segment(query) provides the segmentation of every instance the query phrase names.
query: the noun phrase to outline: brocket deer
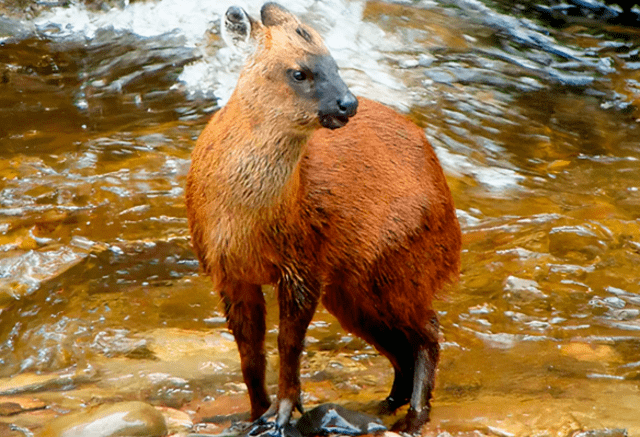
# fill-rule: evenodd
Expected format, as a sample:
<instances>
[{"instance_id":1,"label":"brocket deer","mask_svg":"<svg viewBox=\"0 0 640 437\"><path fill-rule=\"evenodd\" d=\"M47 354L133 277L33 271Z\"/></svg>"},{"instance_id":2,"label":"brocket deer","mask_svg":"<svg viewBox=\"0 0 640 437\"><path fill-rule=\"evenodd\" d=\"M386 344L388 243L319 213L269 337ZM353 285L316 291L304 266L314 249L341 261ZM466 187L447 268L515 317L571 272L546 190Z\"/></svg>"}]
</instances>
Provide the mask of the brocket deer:
<instances>
[{"instance_id":1,"label":"brocket deer","mask_svg":"<svg viewBox=\"0 0 640 437\"><path fill-rule=\"evenodd\" d=\"M281 6L269 2L262 7L260 20L251 19L242 8L230 7L224 18L225 31L244 43L250 39L255 46L244 67L229 102L213 116L196 143L187 180L186 199L192 243L202 267L223 298L228 324L238 344L243 376L249 392L252 419L263 422L275 416L275 429L281 431L290 419L294 408L301 410L300 362L305 334L319 302L340 321L344 329L363 338L390 360L395 373L390 395L381 403L381 411L389 413L410 402L408 413L393 427L400 431L417 432L428 419L438 354L438 320L432 304L435 293L459 274L461 237L452 197L436 155L420 128L388 107L364 98L357 99L339 76L338 69L319 34ZM261 284L274 284L279 302L278 348L280 361L277 398L271 403L265 385L265 304Z\"/></svg>"}]
</instances>

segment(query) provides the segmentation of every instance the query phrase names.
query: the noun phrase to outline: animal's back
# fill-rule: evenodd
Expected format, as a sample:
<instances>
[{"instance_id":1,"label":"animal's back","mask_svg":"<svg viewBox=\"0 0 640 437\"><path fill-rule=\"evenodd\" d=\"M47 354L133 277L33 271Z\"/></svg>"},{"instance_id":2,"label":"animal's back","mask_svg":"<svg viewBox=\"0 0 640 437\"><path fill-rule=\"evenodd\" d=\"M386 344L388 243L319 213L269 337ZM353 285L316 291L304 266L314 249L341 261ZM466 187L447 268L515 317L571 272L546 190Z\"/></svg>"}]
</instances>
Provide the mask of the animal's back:
<instances>
[{"instance_id":1,"label":"animal's back","mask_svg":"<svg viewBox=\"0 0 640 437\"><path fill-rule=\"evenodd\" d=\"M301 167L302 180L306 191L306 208L311 211L312 224L324 234L323 265L338 271L353 271L355 275L372 276L372 270L382 262L397 263L393 258L410 249L418 271L414 279L427 275L429 284L425 286L425 298L429 300L445 281L456 276L459 268L460 232L451 195L437 157L421 130L412 122L385 106L367 99L359 98L359 110L347 126L335 131L318 130L310 140ZM391 296L388 305L394 305L399 296ZM396 266L398 270L406 271L407 266Z\"/></svg>"}]
</instances>

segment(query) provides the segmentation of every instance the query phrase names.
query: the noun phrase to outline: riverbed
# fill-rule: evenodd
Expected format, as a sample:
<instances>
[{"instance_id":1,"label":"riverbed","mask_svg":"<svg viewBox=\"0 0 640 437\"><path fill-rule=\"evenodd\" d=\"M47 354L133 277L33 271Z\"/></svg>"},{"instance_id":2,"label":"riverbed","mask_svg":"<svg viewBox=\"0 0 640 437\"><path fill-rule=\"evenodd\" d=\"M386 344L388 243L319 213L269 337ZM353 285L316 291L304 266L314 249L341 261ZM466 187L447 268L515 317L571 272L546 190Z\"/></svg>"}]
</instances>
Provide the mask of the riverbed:
<instances>
[{"instance_id":1,"label":"riverbed","mask_svg":"<svg viewBox=\"0 0 640 437\"><path fill-rule=\"evenodd\" d=\"M583 429L640 436L638 380L640 376L640 118L640 29L590 20L554 27L531 10L532 3L503 4L470 0L414 1L280 0L322 34L352 91L396 108L421 126L438 154L454 197L464 237L461 278L435 302L442 326L442 354L428 434L568 436ZM150 0L87 9L81 4L45 7L33 16L13 17L0 26L0 403L15 402L23 408L0 417L16 436L18 428L36 431L55 417L96 405L138 400L186 414L187 420L171 432L185 432L204 417L241 413L249 409L234 341L225 325L220 302L190 248L184 201L185 179L194 142L212 114L226 102L242 65L242 57L224 45L219 35L219 16L234 2L256 15L262 2ZM372 347L343 331L335 319L320 307L309 330L302 372L305 405L336 402L364 411L387 395L393 377L389 364ZM268 305L269 386L273 393L277 384L277 306L271 289L265 287Z\"/></svg>"}]
</instances>

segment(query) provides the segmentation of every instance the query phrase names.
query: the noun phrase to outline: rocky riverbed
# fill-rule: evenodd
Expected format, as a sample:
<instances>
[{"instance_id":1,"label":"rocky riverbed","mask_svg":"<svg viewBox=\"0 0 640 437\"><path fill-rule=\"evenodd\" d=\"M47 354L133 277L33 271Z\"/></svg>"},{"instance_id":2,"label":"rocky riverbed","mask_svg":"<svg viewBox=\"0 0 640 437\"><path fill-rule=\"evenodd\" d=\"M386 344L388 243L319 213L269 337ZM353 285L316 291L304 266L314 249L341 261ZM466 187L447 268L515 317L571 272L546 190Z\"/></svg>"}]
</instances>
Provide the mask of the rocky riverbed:
<instances>
[{"instance_id":1,"label":"rocky riverbed","mask_svg":"<svg viewBox=\"0 0 640 437\"><path fill-rule=\"evenodd\" d=\"M593 18L550 23L532 1L509 2L466 0L367 1L361 0L280 0L322 33L349 86L357 93L396 107L422 126L441 160L454 196L464 235L463 276L435 303L442 323L442 352L432 416L424 435L613 437L640 434L638 380L640 336L640 223L640 114L640 32L635 28ZM235 345L222 317L220 299L200 272L189 246L183 192L192 145L211 114L222 106L233 87L243 60L222 44L216 22L231 1L153 0L130 2L44 2L9 0L0 5L0 338L0 436L70 436L74 425L113 434L132 423L130 435L218 434L246 416L248 405ZM367 344L345 332L322 307L309 329L302 371L304 402L309 407L332 402L366 413L389 392L392 376L388 362ZM269 388L275 391L277 316L273 291L265 286L268 307ZM237 1L255 15L262 1Z\"/></svg>"}]
</instances>

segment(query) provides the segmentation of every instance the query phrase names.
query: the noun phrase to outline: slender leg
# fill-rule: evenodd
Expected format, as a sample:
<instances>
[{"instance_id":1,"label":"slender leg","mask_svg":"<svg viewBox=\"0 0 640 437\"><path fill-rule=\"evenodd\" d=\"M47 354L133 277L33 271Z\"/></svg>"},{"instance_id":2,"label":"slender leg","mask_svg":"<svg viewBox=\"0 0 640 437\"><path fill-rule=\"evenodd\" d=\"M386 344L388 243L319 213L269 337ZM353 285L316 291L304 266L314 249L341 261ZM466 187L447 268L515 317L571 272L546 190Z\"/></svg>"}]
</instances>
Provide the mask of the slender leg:
<instances>
[{"instance_id":1,"label":"slender leg","mask_svg":"<svg viewBox=\"0 0 640 437\"><path fill-rule=\"evenodd\" d=\"M410 401L413 388L413 383L412 379L413 373L413 363L410 363L409 367L403 365L402 370L394 366L394 380L390 394L378 405L378 414L385 415L391 414L400 407L406 404Z\"/></svg>"},{"instance_id":2,"label":"slender leg","mask_svg":"<svg viewBox=\"0 0 640 437\"><path fill-rule=\"evenodd\" d=\"M309 286L298 281L281 281L277 288L280 313L280 321L278 339L278 347L280 359L279 382L277 399L259 421L264 423L267 419L276 415L275 428L276 434L280 434L289 421L294 408L302 412L300 377L300 360L303 349L305 334L315 312L319 298L318 287L308 288Z\"/></svg>"},{"instance_id":3,"label":"slender leg","mask_svg":"<svg viewBox=\"0 0 640 437\"><path fill-rule=\"evenodd\" d=\"M359 302L361 305L346 305L342 297L349 293L349 287L335 284L324 289L323 294L323 303L326 309L334 315L345 329L361 337L376 348L379 352L388 358L394 369L394 380L390 394L378 406L377 413L383 415L391 415L396 409L410 402L413 389L413 382L416 342L411 342L405 331L379 320L381 316L365 311L375 305L368 302Z\"/></svg>"},{"instance_id":4,"label":"slender leg","mask_svg":"<svg viewBox=\"0 0 640 437\"><path fill-rule=\"evenodd\" d=\"M221 293L224 300L228 325L234 336L237 344L241 360L241 365L244 381L248 389L251 405L251 417L253 421L261 416L268 408L270 403L265 384L266 355L265 350L265 338L266 324L265 320L266 308L263 294L260 285L244 284L234 284L234 286L226 288Z\"/></svg>"},{"instance_id":5,"label":"slender leg","mask_svg":"<svg viewBox=\"0 0 640 437\"><path fill-rule=\"evenodd\" d=\"M419 433L422 426L429 421L430 409L431 407L430 402L435 381L435 376L436 368L439 357L439 345L437 339L437 329L438 323L434 313L428 332L432 334L428 340L416 350L413 378L413 386L409 409L406 416L393 425L393 430L399 432L406 432L412 434Z\"/></svg>"},{"instance_id":6,"label":"slender leg","mask_svg":"<svg viewBox=\"0 0 640 437\"><path fill-rule=\"evenodd\" d=\"M367 339L375 348L390 360L394 370L394 378L392 387L389 395L378 405L378 414L386 415L391 414L398 408L408 403L411 397L413 389L414 361L414 345L409 342L405 333L396 329L391 329L381 330L378 326L374 329L369 329L368 333L370 338Z\"/></svg>"}]
</instances>

